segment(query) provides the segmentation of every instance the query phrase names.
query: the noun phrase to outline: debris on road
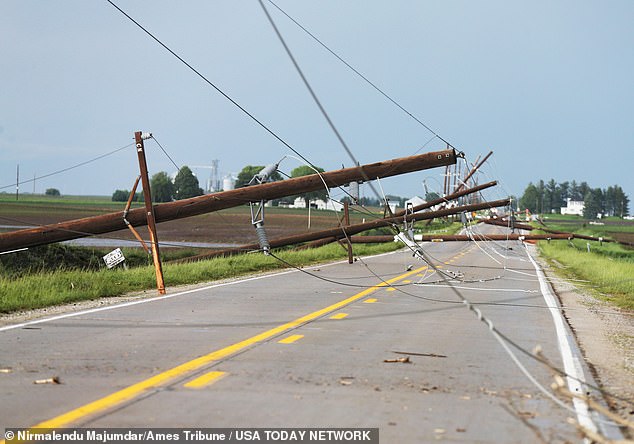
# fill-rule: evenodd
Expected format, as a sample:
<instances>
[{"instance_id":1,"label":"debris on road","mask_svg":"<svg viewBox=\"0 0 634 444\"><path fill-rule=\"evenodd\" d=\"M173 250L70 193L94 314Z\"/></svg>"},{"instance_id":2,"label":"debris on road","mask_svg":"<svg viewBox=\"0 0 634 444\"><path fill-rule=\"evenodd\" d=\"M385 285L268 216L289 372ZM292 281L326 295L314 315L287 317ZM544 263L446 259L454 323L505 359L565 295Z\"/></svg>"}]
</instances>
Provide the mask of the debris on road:
<instances>
[{"instance_id":1,"label":"debris on road","mask_svg":"<svg viewBox=\"0 0 634 444\"><path fill-rule=\"evenodd\" d=\"M448 358L446 357L448 356L434 353L421 353L413 352L395 351L391 351L394 353L398 354L402 354L416 356L432 357L437 358Z\"/></svg>"},{"instance_id":2,"label":"debris on road","mask_svg":"<svg viewBox=\"0 0 634 444\"><path fill-rule=\"evenodd\" d=\"M406 356L406 357L391 359L386 359L382 362L389 363L411 363L409 356Z\"/></svg>"},{"instance_id":3,"label":"debris on road","mask_svg":"<svg viewBox=\"0 0 634 444\"><path fill-rule=\"evenodd\" d=\"M354 382L353 381L355 378L351 376L343 376L342 378L341 376L339 383L342 385L350 385Z\"/></svg>"},{"instance_id":4,"label":"debris on road","mask_svg":"<svg viewBox=\"0 0 634 444\"><path fill-rule=\"evenodd\" d=\"M61 381L59 377L58 376L54 376L54 377L43 379L39 379L34 381L34 384L61 384Z\"/></svg>"}]
</instances>

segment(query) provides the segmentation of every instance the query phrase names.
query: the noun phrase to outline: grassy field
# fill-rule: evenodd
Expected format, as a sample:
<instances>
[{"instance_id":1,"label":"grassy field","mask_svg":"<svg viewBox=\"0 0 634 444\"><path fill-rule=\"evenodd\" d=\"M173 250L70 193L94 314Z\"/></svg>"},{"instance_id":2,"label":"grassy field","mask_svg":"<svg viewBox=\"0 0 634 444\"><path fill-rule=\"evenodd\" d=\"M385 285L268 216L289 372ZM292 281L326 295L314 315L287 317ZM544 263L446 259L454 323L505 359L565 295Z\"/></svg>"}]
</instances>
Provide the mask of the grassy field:
<instances>
[{"instance_id":1,"label":"grassy field","mask_svg":"<svg viewBox=\"0 0 634 444\"><path fill-rule=\"evenodd\" d=\"M539 242L540 253L554 265L554 269L566 277L590 281L584 286L599 298L610 302L624 309L634 310L634 249L629 247L614 243L602 243L576 239L571 242L565 241ZM597 237L627 238L634 237L634 223L614 218L609 218L603 221L606 225L594 225L576 216L558 216L552 215L546 222L547 226L552 229L589 235ZM591 249L588 253L588 244Z\"/></svg>"},{"instance_id":2,"label":"grassy field","mask_svg":"<svg viewBox=\"0 0 634 444\"><path fill-rule=\"evenodd\" d=\"M0 313L8 313L21 310L45 307L110 296L118 296L135 291L155 289L155 275L153 266L140 266L126 270L122 268L93 270L62 270L17 276L0 276ZM190 264L164 264L164 277L167 287L179 285L206 282L257 272L286 268L285 264L270 256L266 256L260 253L243 255L227 258L217 258ZM282 259L296 266L303 266L347 257L347 253L337 243L319 248L301 251L283 251L276 253ZM358 244L354 246L355 255L367 255L396 250L401 246L394 243L371 245Z\"/></svg>"}]
</instances>

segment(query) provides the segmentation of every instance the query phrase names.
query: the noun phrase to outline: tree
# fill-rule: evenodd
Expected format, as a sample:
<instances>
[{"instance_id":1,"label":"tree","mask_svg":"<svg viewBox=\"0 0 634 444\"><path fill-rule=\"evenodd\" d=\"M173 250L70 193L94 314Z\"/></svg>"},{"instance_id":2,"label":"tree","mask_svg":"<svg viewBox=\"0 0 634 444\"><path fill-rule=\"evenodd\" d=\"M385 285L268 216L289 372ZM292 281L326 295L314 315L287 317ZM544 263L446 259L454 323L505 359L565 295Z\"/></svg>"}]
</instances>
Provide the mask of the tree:
<instances>
[{"instance_id":1,"label":"tree","mask_svg":"<svg viewBox=\"0 0 634 444\"><path fill-rule=\"evenodd\" d=\"M162 171L153 175L150 181L150 185L152 200L154 202L169 202L173 200L175 190L174 185L171 180L169 176L166 172Z\"/></svg>"},{"instance_id":2,"label":"tree","mask_svg":"<svg viewBox=\"0 0 634 444\"><path fill-rule=\"evenodd\" d=\"M599 213L602 213L602 192L600 188L595 189L591 189L587 191L584 197L584 204L583 217L587 219L595 219Z\"/></svg>"},{"instance_id":3,"label":"tree","mask_svg":"<svg viewBox=\"0 0 634 444\"><path fill-rule=\"evenodd\" d=\"M316 191L305 193L296 197L303 197L305 201L306 207L307 209L310 204L310 201L320 199L325 201L328 197L328 193L326 189L321 189ZM305 176L315 174L315 170L308 166L303 165L296 168L291 171L291 177L293 178ZM324 169L317 167L315 168L321 173L325 171Z\"/></svg>"},{"instance_id":4,"label":"tree","mask_svg":"<svg viewBox=\"0 0 634 444\"><path fill-rule=\"evenodd\" d=\"M540 196L539 191L535 185L531 182L527 187L519 201L520 208L525 209L529 209L529 211L533 213L537 213L539 202Z\"/></svg>"},{"instance_id":5,"label":"tree","mask_svg":"<svg viewBox=\"0 0 634 444\"><path fill-rule=\"evenodd\" d=\"M189 167L183 165L174 179L175 197L178 200L199 196L203 194L202 188L200 188L198 180Z\"/></svg>"},{"instance_id":6,"label":"tree","mask_svg":"<svg viewBox=\"0 0 634 444\"><path fill-rule=\"evenodd\" d=\"M252 178L262 170L265 166L260 166L246 165L241 171L238 175L235 186L236 188L240 188L248 185ZM277 181L282 180L282 177L277 171L270 176L268 181Z\"/></svg>"},{"instance_id":7,"label":"tree","mask_svg":"<svg viewBox=\"0 0 634 444\"><path fill-rule=\"evenodd\" d=\"M112 201L115 202L127 202L130 193L129 190L122 190L116 189L112 196Z\"/></svg>"},{"instance_id":8,"label":"tree","mask_svg":"<svg viewBox=\"0 0 634 444\"><path fill-rule=\"evenodd\" d=\"M579 186L575 180L573 180L570 185L568 197L572 200L575 201L579 201L583 200L584 197Z\"/></svg>"},{"instance_id":9,"label":"tree","mask_svg":"<svg viewBox=\"0 0 634 444\"><path fill-rule=\"evenodd\" d=\"M59 190L55 188L49 188L45 190L45 195L50 196L59 196L61 195Z\"/></svg>"}]
</instances>

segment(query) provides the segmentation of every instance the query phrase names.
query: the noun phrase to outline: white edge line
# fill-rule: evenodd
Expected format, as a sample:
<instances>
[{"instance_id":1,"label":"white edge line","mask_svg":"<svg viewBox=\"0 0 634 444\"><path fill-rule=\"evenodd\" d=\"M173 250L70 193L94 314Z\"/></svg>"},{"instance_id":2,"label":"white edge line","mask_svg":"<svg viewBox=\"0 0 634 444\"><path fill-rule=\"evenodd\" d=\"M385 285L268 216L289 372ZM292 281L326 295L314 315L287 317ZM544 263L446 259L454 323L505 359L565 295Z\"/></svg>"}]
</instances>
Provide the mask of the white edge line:
<instances>
[{"instance_id":1,"label":"white edge line","mask_svg":"<svg viewBox=\"0 0 634 444\"><path fill-rule=\"evenodd\" d=\"M299 270L294 269L278 272L253 277L215 284L171 294L117 304L75 312L43 318L16 324L0 327L0 332L21 328L29 326L69 318L110 310L128 307L146 303L150 303L207 290L261 279L279 276L286 274L299 272ZM310 267L317 266L322 267L331 266L343 263L347 263L348 259L324 264L319 264L311 265ZM365 259L370 259L400 252L401 250L394 251L365 257Z\"/></svg>"},{"instance_id":2,"label":"white edge line","mask_svg":"<svg viewBox=\"0 0 634 444\"><path fill-rule=\"evenodd\" d=\"M534 260L527 246L526 248L527 254L537 273L542 294L548 306L553 319L557 335L558 343L564 366L564 371L573 378L567 377L568 387L572 393L584 393L584 389L579 381L585 381L585 377L583 369L581 365L579 356L574 356L570 343L573 339L566 328L558 301L551 291L550 286L546 281L544 273ZM588 406L585 402L577 398L573 398L573 405L576 411L579 424L591 431L597 432L597 428L590 416Z\"/></svg>"}]
</instances>

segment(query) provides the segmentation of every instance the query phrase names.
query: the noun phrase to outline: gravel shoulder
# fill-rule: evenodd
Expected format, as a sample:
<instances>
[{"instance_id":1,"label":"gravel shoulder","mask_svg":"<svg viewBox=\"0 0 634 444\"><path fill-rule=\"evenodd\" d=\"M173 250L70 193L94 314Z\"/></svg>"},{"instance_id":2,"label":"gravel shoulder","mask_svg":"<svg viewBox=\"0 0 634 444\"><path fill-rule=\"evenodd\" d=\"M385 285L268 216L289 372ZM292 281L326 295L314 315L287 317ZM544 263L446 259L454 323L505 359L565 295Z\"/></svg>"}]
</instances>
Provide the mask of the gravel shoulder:
<instances>
[{"instance_id":1,"label":"gravel shoulder","mask_svg":"<svg viewBox=\"0 0 634 444\"><path fill-rule=\"evenodd\" d=\"M619 309L606 302L597 299L572 281L560 278L556 271L557 265L551 266L540 258L541 264L564 309L564 314L575 335L586 362L594 373L595 378L606 391L628 399L634 399L634 313ZM607 399L611 408L625 418L634 419L634 409L632 405L618 399Z\"/></svg>"}]
</instances>

